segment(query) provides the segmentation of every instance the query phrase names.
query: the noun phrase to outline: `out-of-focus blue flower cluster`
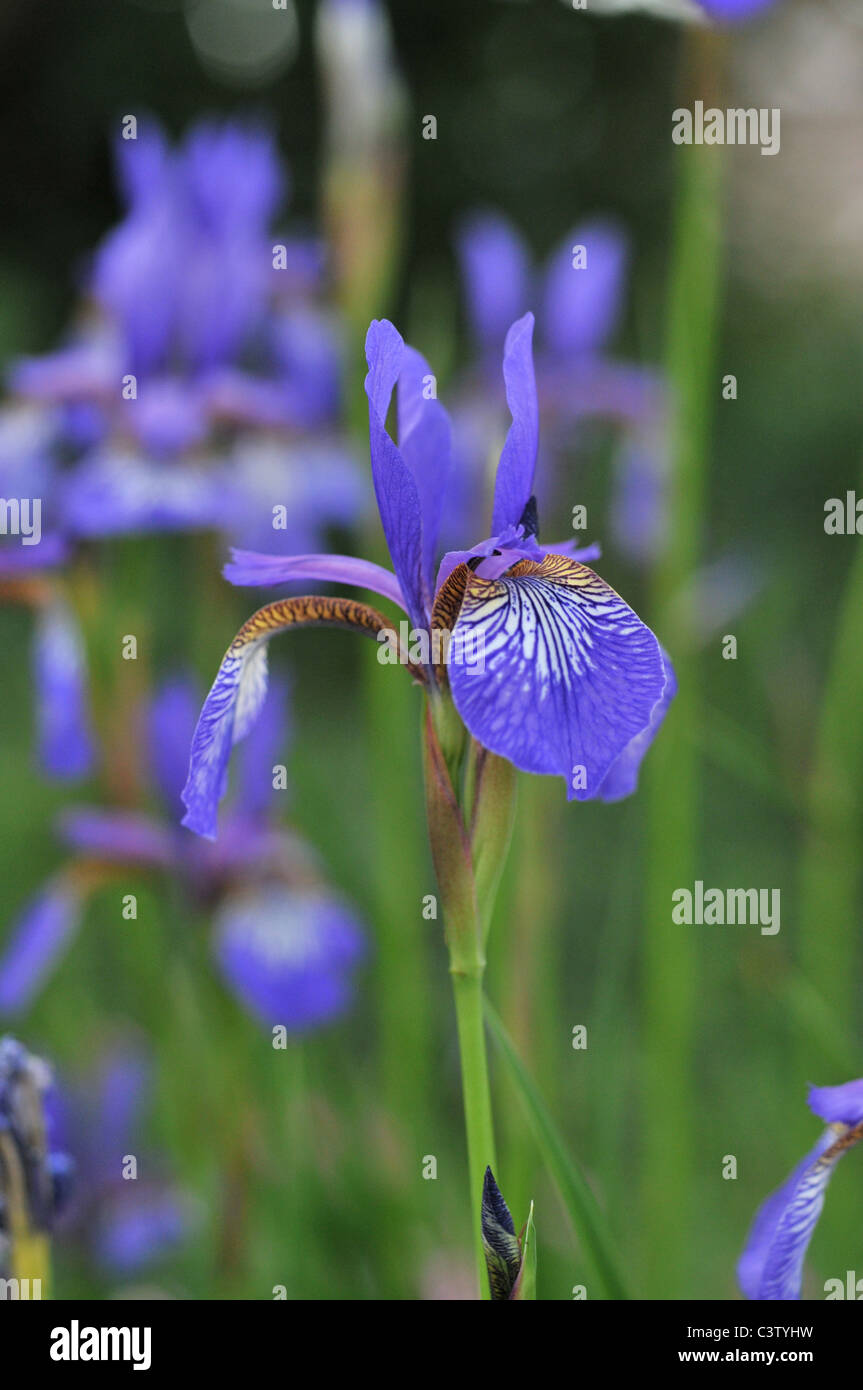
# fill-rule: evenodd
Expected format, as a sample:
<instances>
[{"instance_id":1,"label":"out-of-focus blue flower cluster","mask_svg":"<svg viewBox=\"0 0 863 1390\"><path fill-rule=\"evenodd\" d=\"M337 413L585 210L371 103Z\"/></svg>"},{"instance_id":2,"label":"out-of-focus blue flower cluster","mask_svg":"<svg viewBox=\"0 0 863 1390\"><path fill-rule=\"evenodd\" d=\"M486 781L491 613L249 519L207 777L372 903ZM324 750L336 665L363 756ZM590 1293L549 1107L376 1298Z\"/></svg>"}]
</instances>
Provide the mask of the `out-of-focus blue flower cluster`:
<instances>
[{"instance_id":1,"label":"out-of-focus blue flower cluster","mask_svg":"<svg viewBox=\"0 0 863 1390\"><path fill-rule=\"evenodd\" d=\"M619 494L611 513L612 527L621 549L638 561L650 558L664 541L665 392L662 376L655 368L620 360L611 353L612 340L621 321L626 294L629 248L625 233L612 221L596 219L575 226L552 252L542 270L535 269L526 243L516 228L497 212L482 212L464 222L457 233L457 249L475 358L453 413L453 449L456 462L443 525L445 538L466 506L481 512L480 498L489 484L489 449L502 403L498 363L507 328L531 306L537 305L536 382L542 423L539 505L544 512L560 490L562 458L583 447L586 425L602 421L615 431L620 442Z\"/></svg>"},{"instance_id":2,"label":"out-of-focus blue flower cluster","mask_svg":"<svg viewBox=\"0 0 863 1390\"><path fill-rule=\"evenodd\" d=\"M174 149L154 120L125 128L116 143L116 165L126 213L93 254L84 276L82 307L68 342L52 354L17 361L9 375L10 402L0 412L0 493L20 507L32 535L8 525L0 548L0 597L32 606L36 622L33 657L40 765L53 776L72 780L86 774L94 763L83 641L63 580L80 541L160 531L219 530L232 541L286 552L315 548L331 526L351 526L362 513L367 492L341 427L342 348L337 317L324 305L327 273L324 246L315 237L277 237L271 226L287 192L287 179L268 131L235 123L201 123Z\"/></svg>"},{"instance_id":3,"label":"out-of-focus blue flower cluster","mask_svg":"<svg viewBox=\"0 0 863 1390\"><path fill-rule=\"evenodd\" d=\"M74 1161L76 1180L61 1221L64 1234L74 1236L107 1272L124 1278L137 1273L163 1258L189 1235L195 1222L195 1207L171 1179L165 1159L144 1141L144 1122L152 1090L153 1060L140 1042L124 1038L116 1041L101 1055L86 1078L61 1079L48 1095L46 1106L51 1125Z\"/></svg>"},{"instance_id":4,"label":"out-of-focus blue flower cluster","mask_svg":"<svg viewBox=\"0 0 863 1390\"><path fill-rule=\"evenodd\" d=\"M50 410L51 436L37 440L48 497L48 529L72 538L218 526L236 538L288 533L286 544L305 543L331 521L353 521L362 498L360 479L344 442L335 432L341 393L341 347L337 323L321 304L326 254L315 238L276 238L271 228L288 183L267 131L230 123L196 125L175 151L152 120L116 142L116 164L126 215L96 250L85 277L83 311L68 343L54 353L17 362L8 383L15 396ZM286 506L286 525L273 528L273 506Z\"/></svg>"}]
</instances>

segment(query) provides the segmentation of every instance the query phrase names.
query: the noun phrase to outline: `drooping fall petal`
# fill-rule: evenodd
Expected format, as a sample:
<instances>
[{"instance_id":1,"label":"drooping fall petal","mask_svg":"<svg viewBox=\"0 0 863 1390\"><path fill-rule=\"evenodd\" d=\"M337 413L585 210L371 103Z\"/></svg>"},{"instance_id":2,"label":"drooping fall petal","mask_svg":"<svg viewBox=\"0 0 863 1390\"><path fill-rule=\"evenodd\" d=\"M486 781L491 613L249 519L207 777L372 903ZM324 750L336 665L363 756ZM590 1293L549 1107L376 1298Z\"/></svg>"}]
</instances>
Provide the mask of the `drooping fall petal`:
<instances>
[{"instance_id":1,"label":"drooping fall petal","mask_svg":"<svg viewBox=\"0 0 863 1390\"><path fill-rule=\"evenodd\" d=\"M504 577L488 582L469 572L454 629L455 650L467 655L449 665L449 679L456 708L478 742L526 771L564 776L568 798L588 799L601 794L602 783L623 753L649 728L669 682L658 639L609 585L584 565L562 556L548 555L540 566L524 560ZM642 755L650 738L631 750Z\"/></svg>"},{"instance_id":2,"label":"drooping fall petal","mask_svg":"<svg viewBox=\"0 0 863 1390\"><path fill-rule=\"evenodd\" d=\"M374 638L380 631L390 631L386 618L370 607L345 598L312 596L281 600L260 609L247 620L228 648L201 712L192 743L189 773L181 798L188 811L181 823L206 838L215 839L218 804L226 788L228 763L232 746L244 737L258 717L267 691L267 642L277 634L300 627L331 626L358 631Z\"/></svg>"}]
</instances>

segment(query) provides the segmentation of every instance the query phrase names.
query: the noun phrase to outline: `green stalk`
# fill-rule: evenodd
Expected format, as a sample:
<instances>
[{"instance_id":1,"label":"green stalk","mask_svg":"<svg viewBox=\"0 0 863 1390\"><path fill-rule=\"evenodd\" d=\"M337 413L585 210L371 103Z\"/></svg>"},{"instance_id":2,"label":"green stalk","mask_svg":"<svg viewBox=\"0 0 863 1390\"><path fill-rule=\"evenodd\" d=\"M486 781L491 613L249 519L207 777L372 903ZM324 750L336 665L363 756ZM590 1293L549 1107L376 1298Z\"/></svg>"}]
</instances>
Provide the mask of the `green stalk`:
<instances>
[{"instance_id":1,"label":"green stalk","mask_svg":"<svg viewBox=\"0 0 863 1390\"><path fill-rule=\"evenodd\" d=\"M863 773L863 728L859 715L863 694L863 667L859 655L863 645L863 552L855 552L837 623L833 657L823 697L810 783L808 824L800 877L799 956L804 977L827 1004L843 1030L854 1030L859 962L857 924L859 920L861 797L860 784ZM831 1067L831 1059L808 1033L801 1062L803 1076L815 1080Z\"/></svg>"},{"instance_id":2,"label":"green stalk","mask_svg":"<svg viewBox=\"0 0 863 1390\"><path fill-rule=\"evenodd\" d=\"M486 1166L496 1167L491 1100L484 1026L483 980L485 968L484 919L491 915L489 905L508 844L509 817L503 804L513 779L500 776L499 759L484 753L483 762L489 778L481 771L476 774L473 835L468 833L459 792L451 779L450 768L463 762L452 742L452 707L447 696L434 692L427 703L423 747L428 831L440 893L456 1013L468 1157L472 1225L481 1300L490 1298L482 1239L481 1212L483 1183ZM483 886L481 896L477 892L478 877ZM485 904L486 914L480 912L479 901ZM492 811L484 814L484 808L493 804Z\"/></svg>"},{"instance_id":3,"label":"green stalk","mask_svg":"<svg viewBox=\"0 0 863 1390\"><path fill-rule=\"evenodd\" d=\"M472 1224L480 1292L480 1297L486 1301L490 1298L481 1230L481 1198L486 1166L496 1167L491 1101L484 1022L483 978L485 962L477 962L473 973L466 973L451 962L451 972L457 1021L465 1122L467 1140Z\"/></svg>"},{"instance_id":4,"label":"green stalk","mask_svg":"<svg viewBox=\"0 0 863 1390\"><path fill-rule=\"evenodd\" d=\"M606 1216L600 1207L588 1181L570 1154L546 1104L520 1057L500 1018L487 1001L485 1011L493 1038L507 1067L525 1111L530 1129L579 1239L607 1298L614 1300L626 1300L629 1296Z\"/></svg>"},{"instance_id":5,"label":"green stalk","mask_svg":"<svg viewBox=\"0 0 863 1390\"><path fill-rule=\"evenodd\" d=\"M693 1253L691 1234L696 1107L693 1072L696 1004L696 944L693 931L671 923L671 892L695 881L698 849L699 771L694 734L700 723L700 694L694 630L696 618L693 584L701 548L712 404L719 394L716 359L721 253L722 148L692 145L675 148L677 199L674 222L668 333L668 370L672 397L669 544L655 571L656 626L677 668L679 691L665 727L646 765L647 883L644 959L644 1085L643 1227L646 1281L653 1297L681 1297L688 1287L687 1264ZM721 105L721 36L710 30L691 30L686 35L683 105L698 97L710 105Z\"/></svg>"}]
</instances>

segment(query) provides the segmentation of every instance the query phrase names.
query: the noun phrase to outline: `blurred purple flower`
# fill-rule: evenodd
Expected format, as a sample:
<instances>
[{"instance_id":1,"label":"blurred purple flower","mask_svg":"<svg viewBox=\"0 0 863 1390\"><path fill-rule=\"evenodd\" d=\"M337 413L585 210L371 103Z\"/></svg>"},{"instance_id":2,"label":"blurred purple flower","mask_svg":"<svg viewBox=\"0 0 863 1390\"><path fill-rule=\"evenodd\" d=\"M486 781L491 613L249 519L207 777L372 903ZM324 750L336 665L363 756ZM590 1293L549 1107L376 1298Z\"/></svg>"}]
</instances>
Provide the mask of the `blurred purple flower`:
<instances>
[{"instance_id":1,"label":"blurred purple flower","mask_svg":"<svg viewBox=\"0 0 863 1390\"><path fill-rule=\"evenodd\" d=\"M73 1157L78 1178L64 1226L81 1238L100 1265L113 1275L129 1276L165 1257L188 1237L191 1229L191 1207L187 1198L166 1176L162 1157L146 1147L143 1128L152 1089L152 1062L142 1047L124 1042L104 1055L89 1076L57 1087L51 1108L56 1128ZM130 1155L135 1157L141 1171L136 1177L123 1176Z\"/></svg>"},{"instance_id":2,"label":"blurred purple flower","mask_svg":"<svg viewBox=\"0 0 863 1390\"><path fill-rule=\"evenodd\" d=\"M325 447L309 432L334 430L341 402L342 363L339 327L316 303L323 264L322 248L310 239L276 241L270 225L284 199L285 181L272 138L265 129L231 122L200 122L174 150L154 121L139 125L137 138L116 141L118 178L126 203L126 215L95 252L86 287L98 310L69 345L45 357L21 360L11 371L12 390L53 410L56 447L79 457L54 478L64 530L75 536L96 537L153 530L220 528L240 543L272 521L280 497L244 496L239 531L235 527L243 477L231 477L230 492L224 488L232 441L267 430L271 451L281 450L298 480L294 488L315 503L307 521L298 507L291 520L308 547L332 521L355 520L364 502L351 452L336 433Z\"/></svg>"},{"instance_id":3,"label":"blurred purple flower","mask_svg":"<svg viewBox=\"0 0 863 1390\"><path fill-rule=\"evenodd\" d=\"M481 213L469 218L460 229L457 242L471 325L483 358L498 357L509 325L534 301L539 301L536 371L540 410L570 423L587 415L601 415L626 423L640 423L661 413L663 398L660 375L654 370L611 361L606 354L622 312L628 252L625 236L615 224L599 219L576 226L553 251L541 275L535 274L529 252L518 231L498 213Z\"/></svg>"},{"instance_id":4,"label":"blurred purple flower","mask_svg":"<svg viewBox=\"0 0 863 1390\"><path fill-rule=\"evenodd\" d=\"M453 428L458 485L447 506L444 534L452 534L466 507L477 510L487 475L487 425L477 431L477 415L482 421L498 394L495 363L509 325L534 300L538 301L536 375L545 454L551 461L570 450L588 420L604 420L623 432L626 449L622 468L628 517L617 529L625 552L646 547L644 524L655 530L663 522L654 515L662 507L661 468L664 439L665 393L662 376L655 368L614 360L608 351L622 315L629 249L623 232L611 221L596 219L575 227L552 252L542 272L535 270L525 241L511 223L497 213L474 214L459 229L457 244L471 328L479 351L478 367L468 376L456 409ZM635 528L629 527L633 496L645 497L648 485L652 504L650 517L637 516ZM545 481L538 495L543 509L549 502L556 470L553 466L544 468ZM638 462L637 484L628 482L629 463Z\"/></svg>"},{"instance_id":5,"label":"blurred purple flower","mask_svg":"<svg viewBox=\"0 0 863 1390\"><path fill-rule=\"evenodd\" d=\"M352 972L365 953L365 944L353 915L329 893L312 891L298 893L278 884L228 899L216 916L216 956L227 983L266 1028L283 1025L292 1033L320 1026L343 1012L350 1001Z\"/></svg>"},{"instance_id":6,"label":"blurred purple flower","mask_svg":"<svg viewBox=\"0 0 863 1390\"><path fill-rule=\"evenodd\" d=\"M51 974L82 919L85 897L112 864L174 874L198 906L220 906L214 946L219 966L233 992L254 1015L299 1031L316 1026L343 1012L350 1001L352 968L363 953L363 935L353 911L322 883L310 849L297 837L273 825L273 813L283 792L274 790L274 765L288 741L287 691L276 682L242 751L226 830L218 845L205 844L176 825L199 701L193 683L179 677L164 684L148 707L144 731L154 786L162 805L162 816L88 806L63 811L58 822L59 836L76 858L24 911L0 956L0 1014L24 1011Z\"/></svg>"},{"instance_id":7,"label":"blurred purple flower","mask_svg":"<svg viewBox=\"0 0 863 1390\"><path fill-rule=\"evenodd\" d=\"M863 1078L843 1085L811 1088L808 1099L810 1107L828 1126L810 1153L799 1163L785 1183L764 1202L753 1222L738 1267L738 1278L744 1297L754 1300L796 1300L800 1298L805 1254L823 1206L826 1190L839 1158L863 1138Z\"/></svg>"},{"instance_id":8,"label":"blurred purple flower","mask_svg":"<svg viewBox=\"0 0 863 1390\"><path fill-rule=\"evenodd\" d=\"M23 536L4 536L0 549L0 601L20 603L31 608L35 617L32 652L39 758L43 770L60 779L71 780L84 776L92 767L94 750L89 723L84 645L75 614L55 577L68 558L69 545L57 525L57 515L50 510L56 491L55 468L50 455L51 421L32 408L6 408L0 411L0 496L27 503L31 523L38 507L39 525L26 544Z\"/></svg>"}]
</instances>

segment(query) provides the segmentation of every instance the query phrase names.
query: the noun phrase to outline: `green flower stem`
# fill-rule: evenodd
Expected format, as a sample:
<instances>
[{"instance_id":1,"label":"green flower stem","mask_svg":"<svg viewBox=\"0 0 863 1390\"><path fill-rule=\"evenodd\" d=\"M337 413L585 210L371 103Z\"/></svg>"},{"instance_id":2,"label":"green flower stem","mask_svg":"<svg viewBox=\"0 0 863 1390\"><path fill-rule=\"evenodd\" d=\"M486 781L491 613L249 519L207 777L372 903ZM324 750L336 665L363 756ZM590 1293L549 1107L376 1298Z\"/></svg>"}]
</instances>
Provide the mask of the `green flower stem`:
<instances>
[{"instance_id":1,"label":"green flower stem","mask_svg":"<svg viewBox=\"0 0 863 1390\"><path fill-rule=\"evenodd\" d=\"M440 893L456 1012L467 1142L472 1221L481 1299L489 1299L481 1226L481 1201L485 1168L496 1165L484 1022L483 982L485 963L483 915L479 908L474 863L485 866L482 876L485 899L494 891L495 862L505 854L509 835L502 839L500 828L508 819L502 806L491 818L481 814L481 804L491 796L500 796L495 764L486 763L493 755L483 754L490 778L479 768L474 780L473 835L468 833L459 793L449 770L461 760L453 746L439 740L438 729L445 735L453 733L452 709L448 696L434 693L425 711L424 766L429 837Z\"/></svg>"},{"instance_id":2,"label":"green flower stem","mask_svg":"<svg viewBox=\"0 0 863 1390\"><path fill-rule=\"evenodd\" d=\"M483 977L484 964L478 963L473 973L467 973L450 964L456 1011L467 1144L473 1233L481 1299L490 1299L482 1240L481 1221L481 1201L483 1180L487 1166L496 1167L491 1101L484 1021Z\"/></svg>"},{"instance_id":3,"label":"green flower stem","mask_svg":"<svg viewBox=\"0 0 863 1390\"><path fill-rule=\"evenodd\" d=\"M808 822L800 871L799 962L807 979L843 1026L853 1025L859 970L858 934L860 877L859 847L863 805L860 788L863 771L863 727L859 715L863 693L863 666L858 655L863 647L863 553L858 551L853 558L836 625L833 655L822 699L808 797ZM805 1035L800 1062L804 1077L818 1076L831 1067L833 1060L809 1033Z\"/></svg>"}]
</instances>

